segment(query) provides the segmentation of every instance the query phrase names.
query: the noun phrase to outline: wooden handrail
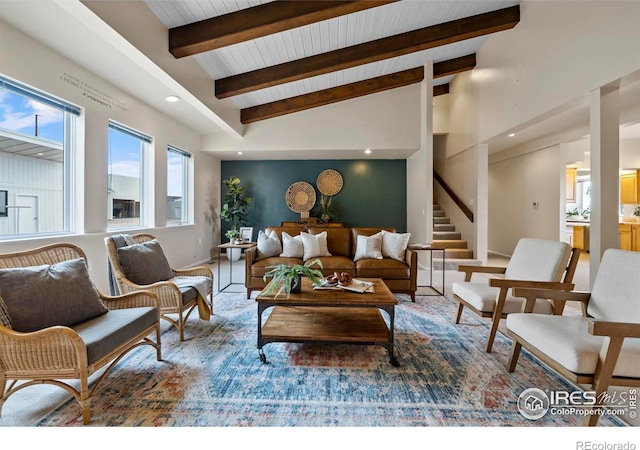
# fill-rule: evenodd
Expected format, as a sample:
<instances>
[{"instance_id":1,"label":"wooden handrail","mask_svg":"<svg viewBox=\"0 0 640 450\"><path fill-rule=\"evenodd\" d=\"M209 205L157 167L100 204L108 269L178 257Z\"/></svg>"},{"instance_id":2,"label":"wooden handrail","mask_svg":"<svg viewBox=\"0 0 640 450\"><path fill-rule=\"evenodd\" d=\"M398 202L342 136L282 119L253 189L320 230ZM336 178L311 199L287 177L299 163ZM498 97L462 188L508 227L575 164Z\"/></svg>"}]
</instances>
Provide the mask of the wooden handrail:
<instances>
[{"instance_id":1,"label":"wooden handrail","mask_svg":"<svg viewBox=\"0 0 640 450\"><path fill-rule=\"evenodd\" d=\"M473 224L474 221L474 215L470 208L458 197L452 189L434 169L433 174L434 178L442 187L455 203L468 218Z\"/></svg>"}]
</instances>

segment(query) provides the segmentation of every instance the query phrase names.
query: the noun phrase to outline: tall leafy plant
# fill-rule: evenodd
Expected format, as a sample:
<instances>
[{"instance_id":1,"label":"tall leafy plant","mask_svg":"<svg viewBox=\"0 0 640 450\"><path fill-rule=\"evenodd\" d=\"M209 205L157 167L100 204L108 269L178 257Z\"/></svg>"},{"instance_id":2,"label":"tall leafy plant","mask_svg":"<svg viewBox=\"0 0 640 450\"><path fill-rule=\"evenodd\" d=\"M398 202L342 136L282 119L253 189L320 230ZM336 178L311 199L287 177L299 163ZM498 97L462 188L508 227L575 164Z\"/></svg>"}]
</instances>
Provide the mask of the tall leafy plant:
<instances>
[{"instance_id":1,"label":"tall leafy plant","mask_svg":"<svg viewBox=\"0 0 640 450\"><path fill-rule=\"evenodd\" d=\"M239 234L239 227L246 225L248 221L248 209L252 199L246 195L245 187L241 186L241 181L237 176L232 176L228 179L222 181L226 188L225 200L221 210L220 217L224 220L229 223L231 227L230 231L232 235L237 237ZM229 238L229 231L227 235Z\"/></svg>"}]
</instances>

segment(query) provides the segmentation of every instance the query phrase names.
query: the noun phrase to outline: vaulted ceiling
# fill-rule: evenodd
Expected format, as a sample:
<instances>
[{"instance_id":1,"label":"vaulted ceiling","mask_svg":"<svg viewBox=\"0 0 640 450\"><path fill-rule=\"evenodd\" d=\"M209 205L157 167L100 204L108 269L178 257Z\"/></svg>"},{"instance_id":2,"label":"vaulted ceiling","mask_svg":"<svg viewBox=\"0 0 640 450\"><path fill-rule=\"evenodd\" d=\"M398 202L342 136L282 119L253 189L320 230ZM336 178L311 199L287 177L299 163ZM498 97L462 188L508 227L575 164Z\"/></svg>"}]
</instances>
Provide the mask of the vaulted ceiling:
<instances>
[{"instance_id":1,"label":"vaulted ceiling","mask_svg":"<svg viewBox=\"0 0 640 450\"><path fill-rule=\"evenodd\" d=\"M492 0L462 1L288 1L244 0L145 0L146 4L169 30L167 49L177 60L194 58L211 78L217 99L230 98L241 111L241 121L246 124L419 82L424 78L424 64L431 60L434 64L434 95L448 93L448 84L457 73L473 69L476 63L475 53L491 34L513 28L519 21L519 1Z\"/></svg>"}]
</instances>

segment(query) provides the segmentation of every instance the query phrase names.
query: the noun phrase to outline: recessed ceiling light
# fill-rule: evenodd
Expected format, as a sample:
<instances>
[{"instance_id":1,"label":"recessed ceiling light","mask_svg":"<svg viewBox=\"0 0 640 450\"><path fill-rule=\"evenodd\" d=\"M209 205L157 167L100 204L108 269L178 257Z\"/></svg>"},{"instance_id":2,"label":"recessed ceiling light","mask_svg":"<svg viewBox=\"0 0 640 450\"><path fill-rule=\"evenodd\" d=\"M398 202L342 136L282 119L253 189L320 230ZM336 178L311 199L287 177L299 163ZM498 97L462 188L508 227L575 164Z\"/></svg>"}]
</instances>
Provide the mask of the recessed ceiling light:
<instances>
[{"instance_id":1,"label":"recessed ceiling light","mask_svg":"<svg viewBox=\"0 0 640 450\"><path fill-rule=\"evenodd\" d=\"M241 151L236 152L237 155L243 155L243 152Z\"/></svg>"},{"instance_id":2,"label":"recessed ceiling light","mask_svg":"<svg viewBox=\"0 0 640 450\"><path fill-rule=\"evenodd\" d=\"M367 149L363 152L366 154L370 154L373 152L369 149Z\"/></svg>"},{"instance_id":3,"label":"recessed ceiling light","mask_svg":"<svg viewBox=\"0 0 640 450\"><path fill-rule=\"evenodd\" d=\"M36 154L39 156L43 156L45 154L41 152Z\"/></svg>"},{"instance_id":4,"label":"recessed ceiling light","mask_svg":"<svg viewBox=\"0 0 640 450\"><path fill-rule=\"evenodd\" d=\"M178 96L174 95L170 95L165 98L165 100L168 102L177 102L181 99Z\"/></svg>"},{"instance_id":5,"label":"recessed ceiling light","mask_svg":"<svg viewBox=\"0 0 640 450\"><path fill-rule=\"evenodd\" d=\"M507 136L509 137L513 137L517 135L515 133L511 133Z\"/></svg>"}]
</instances>

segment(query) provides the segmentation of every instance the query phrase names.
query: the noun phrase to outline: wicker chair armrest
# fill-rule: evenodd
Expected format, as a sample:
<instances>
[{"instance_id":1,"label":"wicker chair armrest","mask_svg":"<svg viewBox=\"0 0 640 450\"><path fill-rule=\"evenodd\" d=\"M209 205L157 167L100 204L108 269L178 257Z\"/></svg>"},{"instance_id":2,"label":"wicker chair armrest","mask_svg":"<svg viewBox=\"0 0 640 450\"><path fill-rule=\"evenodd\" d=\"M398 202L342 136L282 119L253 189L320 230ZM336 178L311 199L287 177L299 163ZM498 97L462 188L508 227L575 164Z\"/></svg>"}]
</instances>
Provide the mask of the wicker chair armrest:
<instances>
[{"instance_id":1,"label":"wicker chair armrest","mask_svg":"<svg viewBox=\"0 0 640 450\"><path fill-rule=\"evenodd\" d=\"M636 338L640 338L640 323L611 322L594 320L594 321L589 322L588 330L590 334L600 336L602 336Z\"/></svg>"},{"instance_id":2,"label":"wicker chair armrest","mask_svg":"<svg viewBox=\"0 0 640 450\"><path fill-rule=\"evenodd\" d=\"M175 276L203 276L213 280L213 275L211 270L205 266L198 266L193 268L185 269L172 269Z\"/></svg>"},{"instance_id":3,"label":"wicker chair armrest","mask_svg":"<svg viewBox=\"0 0 640 450\"><path fill-rule=\"evenodd\" d=\"M87 366L87 356L86 345L79 335L69 327L55 326L32 332L19 332L0 325L0 363L7 372L16 371L75 370Z\"/></svg>"},{"instance_id":4,"label":"wicker chair armrest","mask_svg":"<svg viewBox=\"0 0 640 450\"><path fill-rule=\"evenodd\" d=\"M162 308L181 308L182 300L182 295L178 287L173 283L169 281L162 281L148 285L137 285L131 282L125 284L121 284L121 288L127 293L142 291L150 291L156 295Z\"/></svg>"},{"instance_id":5,"label":"wicker chair armrest","mask_svg":"<svg viewBox=\"0 0 640 450\"><path fill-rule=\"evenodd\" d=\"M160 303L156 294L151 291L146 291L137 291L117 296L110 296L100 293L100 297L102 301L109 310L143 307L153 307L160 308Z\"/></svg>"}]
</instances>

